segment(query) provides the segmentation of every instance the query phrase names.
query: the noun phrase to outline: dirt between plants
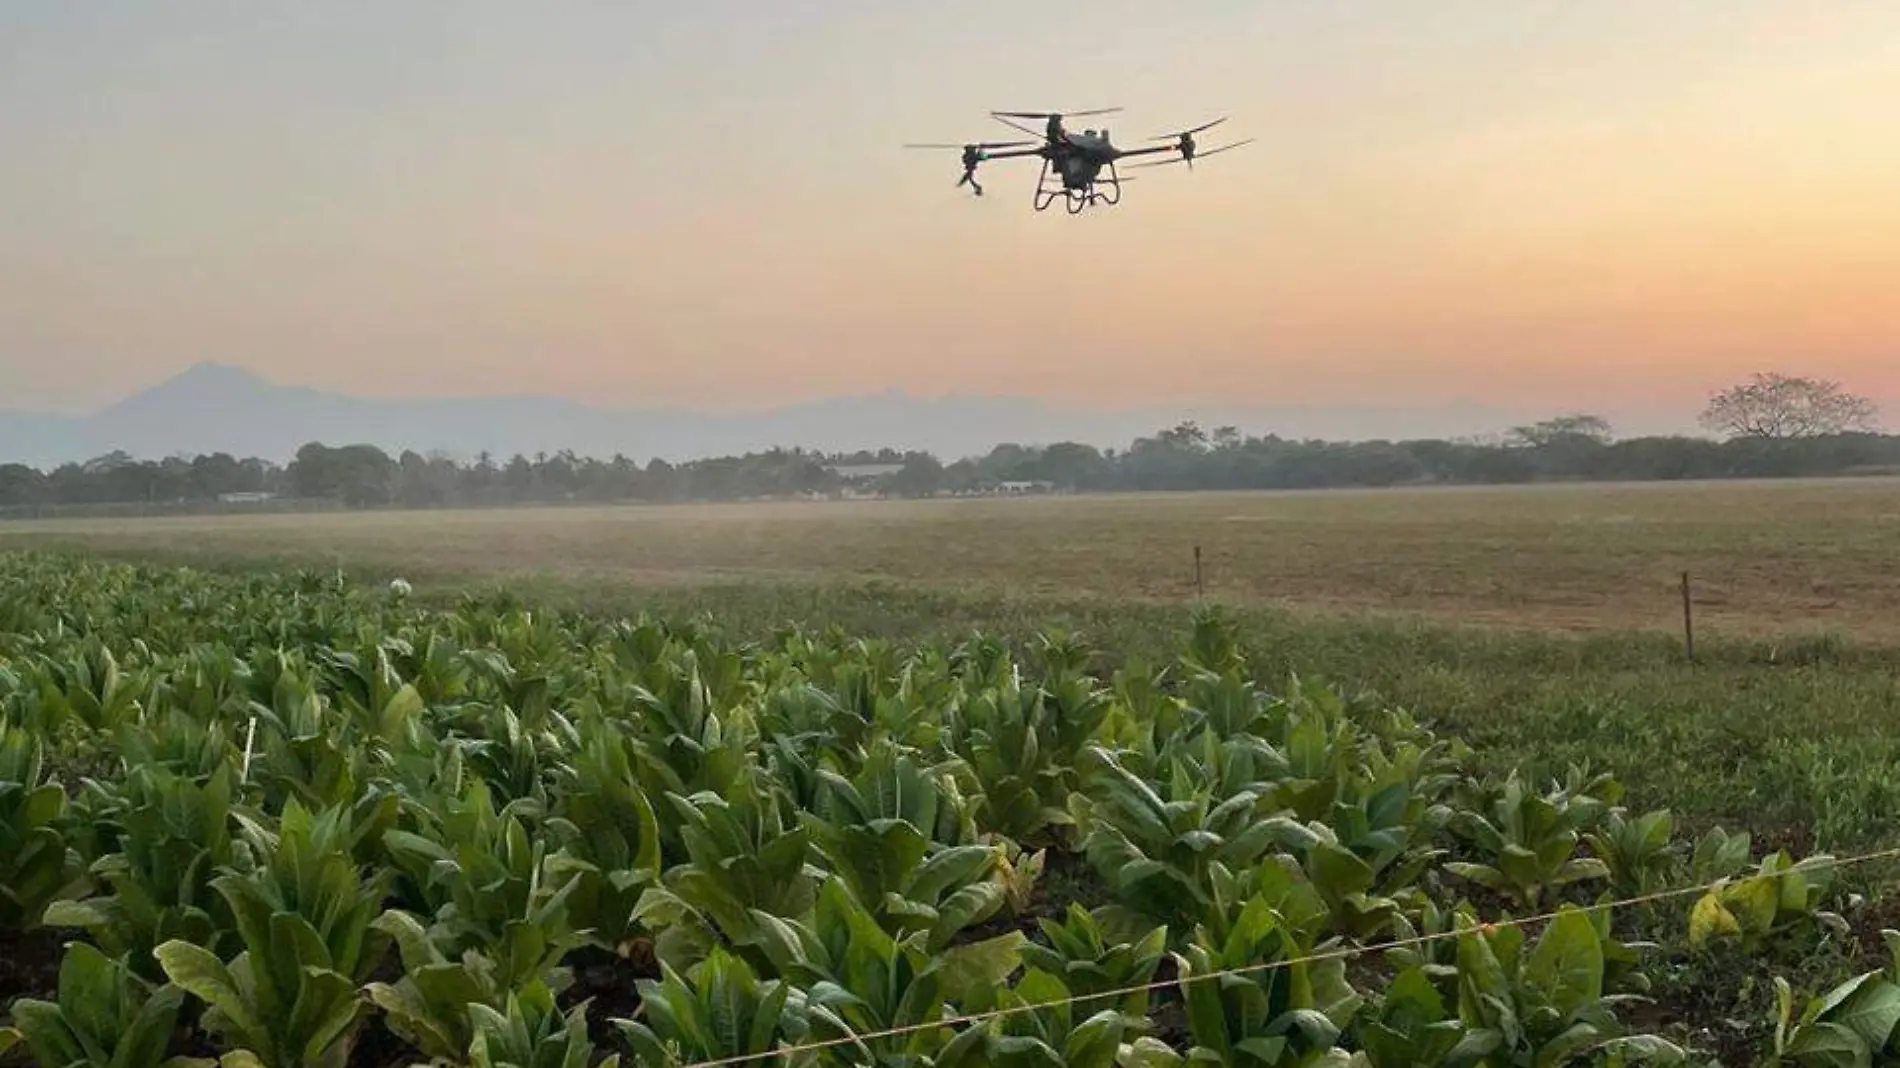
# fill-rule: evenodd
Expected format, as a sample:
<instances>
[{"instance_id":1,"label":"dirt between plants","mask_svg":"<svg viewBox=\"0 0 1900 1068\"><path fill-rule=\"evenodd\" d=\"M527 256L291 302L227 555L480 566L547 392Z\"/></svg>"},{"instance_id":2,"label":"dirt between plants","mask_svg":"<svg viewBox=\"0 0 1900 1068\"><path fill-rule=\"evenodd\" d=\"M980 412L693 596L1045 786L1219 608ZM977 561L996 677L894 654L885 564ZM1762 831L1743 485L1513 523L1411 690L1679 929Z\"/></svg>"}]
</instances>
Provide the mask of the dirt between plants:
<instances>
[{"instance_id":1,"label":"dirt between plants","mask_svg":"<svg viewBox=\"0 0 1900 1068\"><path fill-rule=\"evenodd\" d=\"M59 967L66 939L57 932L43 930L24 934L0 931L0 1026L12 1023L9 1007L15 999L25 997L51 1001L56 998ZM22 1047L0 1056L0 1066L31 1063L31 1055Z\"/></svg>"}]
</instances>

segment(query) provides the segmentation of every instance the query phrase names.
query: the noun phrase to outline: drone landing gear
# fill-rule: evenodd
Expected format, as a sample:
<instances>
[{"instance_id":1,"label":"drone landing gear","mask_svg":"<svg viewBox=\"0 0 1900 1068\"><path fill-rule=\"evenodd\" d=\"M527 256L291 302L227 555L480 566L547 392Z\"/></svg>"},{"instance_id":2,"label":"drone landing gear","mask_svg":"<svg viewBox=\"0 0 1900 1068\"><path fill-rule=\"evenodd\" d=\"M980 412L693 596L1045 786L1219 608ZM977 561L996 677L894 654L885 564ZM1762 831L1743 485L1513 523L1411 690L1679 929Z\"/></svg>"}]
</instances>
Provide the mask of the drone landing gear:
<instances>
[{"instance_id":1,"label":"drone landing gear","mask_svg":"<svg viewBox=\"0 0 1900 1068\"><path fill-rule=\"evenodd\" d=\"M1036 189L1033 196L1033 208L1039 212L1046 210L1058 197L1066 195L1067 189L1059 184L1053 192L1048 188L1049 161L1046 157L1042 162Z\"/></svg>"},{"instance_id":2,"label":"drone landing gear","mask_svg":"<svg viewBox=\"0 0 1900 1068\"><path fill-rule=\"evenodd\" d=\"M1121 198L1120 179L1113 163L1108 163L1107 176L1078 189L1059 182L1052 187L1048 181L1049 163L1045 159L1032 202L1036 211L1045 211L1058 199L1064 200L1067 211L1072 215L1080 214L1084 209L1095 205L1112 206L1118 204Z\"/></svg>"}]
</instances>

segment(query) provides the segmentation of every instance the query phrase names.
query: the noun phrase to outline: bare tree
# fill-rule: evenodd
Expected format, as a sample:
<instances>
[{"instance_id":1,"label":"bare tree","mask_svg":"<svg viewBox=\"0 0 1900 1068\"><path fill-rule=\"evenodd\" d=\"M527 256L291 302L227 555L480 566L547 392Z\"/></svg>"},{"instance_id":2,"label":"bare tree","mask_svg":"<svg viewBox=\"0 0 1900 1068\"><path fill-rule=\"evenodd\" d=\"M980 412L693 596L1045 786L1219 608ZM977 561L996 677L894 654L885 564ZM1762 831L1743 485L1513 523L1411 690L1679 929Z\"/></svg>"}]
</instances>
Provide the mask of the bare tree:
<instances>
[{"instance_id":1,"label":"bare tree","mask_svg":"<svg viewBox=\"0 0 1900 1068\"><path fill-rule=\"evenodd\" d=\"M1735 437L1755 437L1778 440L1874 430L1877 412L1872 400L1844 391L1838 382L1772 373L1756 373L1750 381L1714 394L1699 419L1705 428Z\"/></svg>"}]
</instances>

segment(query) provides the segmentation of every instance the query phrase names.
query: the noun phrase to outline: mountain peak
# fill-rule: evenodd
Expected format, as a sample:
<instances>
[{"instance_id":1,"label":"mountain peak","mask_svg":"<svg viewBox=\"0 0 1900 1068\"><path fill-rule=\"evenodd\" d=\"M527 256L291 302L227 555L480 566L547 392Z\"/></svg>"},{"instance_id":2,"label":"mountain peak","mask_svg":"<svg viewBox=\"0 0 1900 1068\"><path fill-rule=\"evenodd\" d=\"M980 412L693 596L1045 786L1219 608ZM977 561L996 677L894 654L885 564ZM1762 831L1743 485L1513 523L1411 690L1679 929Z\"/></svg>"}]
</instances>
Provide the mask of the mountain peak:
<instances>
[{"instance_id":1,"label":"mountain peak","mask_svg":"<svg viewBox=\"0 0 1900 1068\"><path fill-rule=\"evenodd\" d=\"M270 388L273 384L261 376L245 368L213 361L201 361L154 387L158 389L177 387L201 388L213 386L224 387Z\"/></svg>"},{"instance_id":2,"label":"mountain peak","mask_svg":"<svg viewBox=\"0 0 1900 1068\"><path fill-rule=\"evenodd\" d=\"M113 405L106 411L123 416L130 412L183 405L189 408L212 407L253 402L278 391L279 387L256 373L234 365L207 361L195 364L183 371Z\"/></svg>"}]
</instances>

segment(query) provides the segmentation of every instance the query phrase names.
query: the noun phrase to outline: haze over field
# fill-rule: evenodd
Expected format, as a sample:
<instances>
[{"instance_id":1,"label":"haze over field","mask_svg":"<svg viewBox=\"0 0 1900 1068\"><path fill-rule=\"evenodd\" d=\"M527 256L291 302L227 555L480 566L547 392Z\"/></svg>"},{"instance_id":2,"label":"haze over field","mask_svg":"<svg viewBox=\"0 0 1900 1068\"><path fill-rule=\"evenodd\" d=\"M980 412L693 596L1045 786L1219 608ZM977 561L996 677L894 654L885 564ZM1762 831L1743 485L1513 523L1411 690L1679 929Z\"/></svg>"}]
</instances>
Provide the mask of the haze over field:
<instances>
[{"instance_id":1,"label":"haze over field","mask_svg":"<svg viewBox=\"0 0 1900 1068\"><path fill-rule=\"evenodd\" d=\"M44 462L110 448L285 453L289 437L371 438L388 447L621 452L684 456L774 444L911 446L958 454L1009 439L1115 443L1187 415L1260 433L1361 438L1486 432L1557 411L1594 410L1628 433L1687 429L1707 393L1765 368L1838 378L1890 409L1900 406L1900 143L1888 106L1900 93L1900 6L1855 0L1810 8L1759 0L1710 5L1489 3L1339 5L1218 0L1184 5L1098 0L1085 11L987 0L935 6L838 0L589 6L547 11L485 0L385 8L14 4L0 14L0 413L2 458ZM1124 144L1228 114L1202 144L1260 138L1199 168L1146 171L1120 206L1079 218L1030 211L1033 166L986 165L982 200L954 188L956 155L902 151L901 143L1009 136L988 109L1125 107L1103 121ZM155 400L112 406L207 360L276 382L401 406L271 391L246 378L199 374Z\"/></svg>"},{"instance_id":2,"label":"haze over field","mask_svg":"<svg viewBox=\"0 0 1900 1068\"><path fill-rule=\"evenodd\" d=\"M580 456L689 459L793 446L840 452L887 447L923 449L947 458L985 454L1000 441L1042 445L1066 439L1115 448L1187 416L1199 415L1208 426L1243 425L1297 437L1445 436L1473 426L1503 427L1511 414L1463 404L1431 409L1180 408L1158 405L1109 412L1058 408L1034 399L982 396L924 398L896 392L819 400L758 413L614 409L556 396L373 398L275 384L236 367L203 363L155 387L84 416L0 414L0 459L48 466L123 450L138 458L225 452L284 463L306 442L372 442L388 450L442 451L466 461L485 451L500 457L572 450Z\"/></svg>"}]
</instances>

